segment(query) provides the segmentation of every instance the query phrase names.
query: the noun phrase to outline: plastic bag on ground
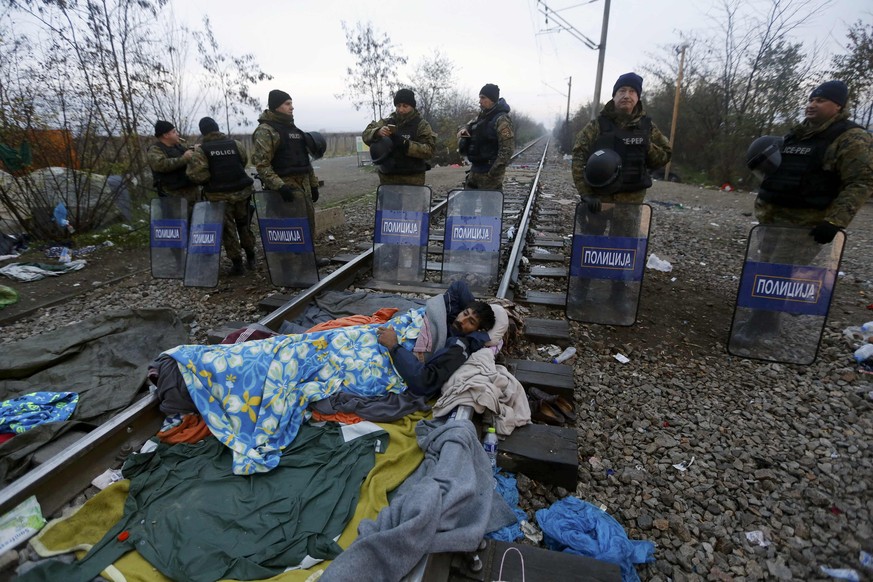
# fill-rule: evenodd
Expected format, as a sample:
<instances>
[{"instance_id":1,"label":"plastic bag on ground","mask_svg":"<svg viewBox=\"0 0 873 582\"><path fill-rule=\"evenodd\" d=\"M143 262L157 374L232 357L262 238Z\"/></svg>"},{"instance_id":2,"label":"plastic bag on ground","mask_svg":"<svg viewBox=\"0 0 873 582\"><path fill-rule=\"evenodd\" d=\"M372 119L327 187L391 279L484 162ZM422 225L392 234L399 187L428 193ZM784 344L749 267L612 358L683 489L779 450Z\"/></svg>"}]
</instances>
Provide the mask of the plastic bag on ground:
<instances>
[{"instance_id":1,"label":"plastic bag on ground","mask_svg":"<svg viewBox=\"0 0 873 582\"><path fill-rule=\"evenodd\" d=\"M664 272L670 272L672 269L672 265L668 261L660 259L658 256L652 253L649 257L646 264L647 268Z\"/></svg>"}]
</instances>

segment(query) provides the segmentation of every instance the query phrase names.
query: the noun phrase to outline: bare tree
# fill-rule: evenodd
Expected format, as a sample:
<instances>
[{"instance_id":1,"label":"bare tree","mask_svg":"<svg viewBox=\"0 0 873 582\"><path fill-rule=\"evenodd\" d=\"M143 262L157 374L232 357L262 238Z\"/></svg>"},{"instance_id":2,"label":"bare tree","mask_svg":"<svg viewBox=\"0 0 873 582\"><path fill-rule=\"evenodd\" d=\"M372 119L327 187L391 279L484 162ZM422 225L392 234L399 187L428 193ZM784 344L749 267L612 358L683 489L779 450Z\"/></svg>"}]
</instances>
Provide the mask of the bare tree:
<instances>
[{"instance_id":1,"label":"bare tree","mask_svg":"<svg viewBox=\"0 0 873 582\"><path fill-rule=\"evenodd\" d=\"M846 54L838 55L833 58L829 76L842 80L849 86L851 99L854 106L854 119L863 125L869 127L873 118L873 24L865 24L860 19L851 26L847 35Z\"/></svg>"},{"instance_id":2,"label":"bare tree","mask_svg":"<svg viewBox=\"0 0 873 582\"><path fill-rule=\"evenodd\" d=\"M431 56L423 58L417 65L414 72L410 78L409 85L415 91L417 107L423 118L430 122L446 108L454 81L455 64L446 56L435 50Z\"/></svg>"},{"instance_id":3,"label":"bare tree","mask_svg":"<svg viewBox=\"0 0 873 582\"><path fill-rule=\"evenodd\" d=\"M259 100L251 95L250 90L251 86L259 82L273 79L273 76L261 70L253 55L249 53L239 56L223 53L213 33L208 15L204 15L203 20L204 31L194 33L200 55L200 63L209 75L208 85L219 93L219 104L210 104L210 111L214 114L223 110L226 124L226 132L231 133L234 126L230 123L232 118L238 124L245 124L248 118L247 112L252 111L257 112L261 109Z\"/></svg>"},{"instance_id":4,"label":"bare tree","mask_svg":"<svg viewBox=\"0 0 873 582\"><path fill-rule=\"evenodd\" d=\"M363 24L358 22L352 30L343 20L342 27L345 33L347 49L355 59L355 65L346 69L347 88L345 92L335 95L337 99L349 98L357 111L366 106L371 110L373 119L380 119L391 108L393 91L398 87L398 75L400 66L407 64L407 58L396 53L398 49L393 44L387 34L381 35L370 22Z\"/></svg>"}]
</instances>

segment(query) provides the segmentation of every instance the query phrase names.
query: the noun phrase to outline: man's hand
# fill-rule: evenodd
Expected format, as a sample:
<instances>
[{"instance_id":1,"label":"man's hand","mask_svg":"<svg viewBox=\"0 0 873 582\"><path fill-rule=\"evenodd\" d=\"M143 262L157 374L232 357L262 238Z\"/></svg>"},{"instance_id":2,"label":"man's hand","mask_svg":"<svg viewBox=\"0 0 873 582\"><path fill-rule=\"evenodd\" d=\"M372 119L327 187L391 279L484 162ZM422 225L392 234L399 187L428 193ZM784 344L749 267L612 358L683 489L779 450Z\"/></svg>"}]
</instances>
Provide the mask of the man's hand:
<instances>
[{"instance_id":1,"label":"man's hand","mask_svg":"<svg viewBox=\"0 0 873 582\"><path fill-rule=\"evenodd\" d=\"M389 349L389 350L398 344L398 341L396 333L394 329L390 327L381 327L377 329L377 336L379 344Z\"/></svg>"},{"instance_id":2,"label":"man's hand","mask_svg":"<svg viewBox=\"0 0 873 582\"><path fill-rule=\"evenodd\" d=\"M841 228L827 221L823 221L811 229L810 234L814 239L816 243L823 244L831 243Z\"/></svg>"},{"instance_id":3,"label":"man's hand","mask_svg":"<svg viewBox=\"0 0 873 582\"><path fill-rule=\"evenodd\" d=\"M601 208L601 200L594 196L581 196L581 202L586 205L590 213L595 214L600 212Z\"/></svg>"},{"instance_id":4,"label":"man's hand","mask_svg":"<svg viewBox=\"0 0 873 582\"><path fill-rule=\"evenodd\" d=\"M392 133L391 129L387 126L382 126L376 133L380 136L387 137L391 135L392 135Z\"/></svg>"},{"instance_id":5,"label":"man's hand","mask_svg":"<svg viewBox=\"0 0 873 582\"><path fill-rule=\"evenodd\" d=\"M458 139L465 137L470 137L470 134L467 128L463 128L458 131L457 136Z\"/></svg>"},{"instance_id":6,"label":"man's hand","mask_svg":"<svg viewBox=\"0 0 873 582\"><path fill-rule=\"evenodd\" d=\"M190 160L193 155L193 149L186 149L182 156L181 157L186 160Z\"/></svg>"},{"instance_id":7,"label":"man's hand","mask_svg":"<svg viewBox=\"0 0 873 582\"><path fill-rule=\"evenodd\" d=\"M313 203L318 201L319 197L319 189L316 185L315 187L311 187L311 198L313 202Z\"/></svg>"},{"instance_id":8,"label":"man's hand","mask_svg":"<svg viewBox=\"0 0 873 582\"><path fill-rule=\"evenodd\" d=\"M294 189L287 185L280 187L278 191L282 198L286 202L292 202L294 199Z\"/></svg>"}]
</instances>

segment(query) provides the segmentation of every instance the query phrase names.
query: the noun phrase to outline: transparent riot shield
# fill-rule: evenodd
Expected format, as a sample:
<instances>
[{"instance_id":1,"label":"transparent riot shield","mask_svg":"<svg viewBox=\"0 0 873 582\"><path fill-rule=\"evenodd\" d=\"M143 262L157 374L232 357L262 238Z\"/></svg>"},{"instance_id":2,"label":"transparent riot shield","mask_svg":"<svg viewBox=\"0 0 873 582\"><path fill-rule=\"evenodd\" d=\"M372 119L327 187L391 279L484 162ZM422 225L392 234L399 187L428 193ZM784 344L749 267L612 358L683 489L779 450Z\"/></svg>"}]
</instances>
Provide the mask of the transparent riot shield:
<instances>
[{"instance_id":1,"label":"transparent riot shield","mask_svg":"<svg viewBox=\"0 0 873 582\"><path fill-rule=\"evenodd\" d=\"M319 279L312 235L303 198L298 195L290 201L285 201L278 192L265 191L254 194L258 223L272 285L280 287L307 287L316 283Z\"/></svg>"},{"instance_id":2,"label":"transparent riot shield","mask_svg":"<svg viewBox=\"0 0 873 582\"><path fill-rule=\"evenodd\" d=\"M412 282L420 282L425 279L431 198L431 188L424 186L398 185L382 185L378 187L377 196L373 245L373 275L375 279L383 281Z\"/></svg>"},{"instance_id":3,"label":"transparent riot shield","mask_svg":"<svg viewBox=\"0 0 873 582\"><path fill-rule=\"evenodd\" d=\"M225 202L210 202L202 201L195 204L192 216L184 281L184 285L188 287L215 287L218 283L218 276L225 210Z\"/></svg>"},{"instance_id":4,"label":"transparent riot shield","mask_svg":"<svg viewBox=\"0 0 873 582\"><path fill-rule=\"evenodd\" d=\"M151 200L150 217L150 250L151 270L153 278L180 279L184 277L187 252L188 236L187 200L179 197L162 197Z\"/></svg>"},{"instance_id":5,"label":"transparent riot shield","mask_svg":"<svg viewBox=\"0 0 873 582\"><path fill-rule=\"evenodd\" d=\"M466 279L471 289L486 289L497 284L500 270L500 249L502 222L503 193L499 191L467 189L449 192L446 218L442 275L441 283L450 283L458 279Z\"/></svg>"},{"instance_id":6,"label":"transparent riot shield","mask_svg":"<svg viewBox=\"0 0 873 582\"><path fill-rule=\"evenodd\" d=\"M809 228L763 225L757 225L750 233L727 349L733 355L777 362L809 365L815 360L833 294L845 241L845 234L840 231L831 243L820 246L809 234Z\"/></svg>"},{"instance_id":7,"label":"transparent riot shield","mask_svg":"<svg viewBox=\"0 0 873 582\"><path fill-rule=\"evenodd\" d=\"M603 203L600 213L591 213L585 204L578 204L576 208L566 306L566 316L571 320L589 323L628 326L635 324L637 314L646 258L648 236L651 220L651 207L645 204Z\"/></svg>"}]
</instances>

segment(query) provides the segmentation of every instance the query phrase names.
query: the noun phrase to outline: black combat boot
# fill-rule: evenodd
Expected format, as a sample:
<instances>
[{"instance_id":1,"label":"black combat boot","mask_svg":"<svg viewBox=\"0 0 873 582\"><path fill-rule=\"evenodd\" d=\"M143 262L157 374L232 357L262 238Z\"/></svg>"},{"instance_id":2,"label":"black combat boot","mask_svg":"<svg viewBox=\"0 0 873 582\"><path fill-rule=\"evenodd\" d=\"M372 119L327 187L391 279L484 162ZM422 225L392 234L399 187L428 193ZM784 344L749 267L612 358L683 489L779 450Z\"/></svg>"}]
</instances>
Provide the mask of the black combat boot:
<instances>
[{"instance_id":1,"label":"black combat boot","mask_svg":"<svg viewBox=\"0 0 873 582\"><path fill-rule=\"evenodd\" d=\"M254 270L256 265L256 259L255 250L245 250L246 258L246 264L249 270Z\"/></svg>"},{"instance_id":2,"label":"black combat boot","mask_svg":"<svg viewBox=\"0 0 873 582\"><path fill-rule=\"evenodd\" d=\"M229 272L229 276L240 276L244 274L243 262L241 258L232 259L232 267Z\"/></svg>"}]
</instances>

